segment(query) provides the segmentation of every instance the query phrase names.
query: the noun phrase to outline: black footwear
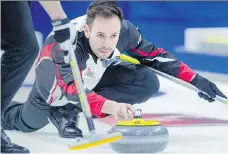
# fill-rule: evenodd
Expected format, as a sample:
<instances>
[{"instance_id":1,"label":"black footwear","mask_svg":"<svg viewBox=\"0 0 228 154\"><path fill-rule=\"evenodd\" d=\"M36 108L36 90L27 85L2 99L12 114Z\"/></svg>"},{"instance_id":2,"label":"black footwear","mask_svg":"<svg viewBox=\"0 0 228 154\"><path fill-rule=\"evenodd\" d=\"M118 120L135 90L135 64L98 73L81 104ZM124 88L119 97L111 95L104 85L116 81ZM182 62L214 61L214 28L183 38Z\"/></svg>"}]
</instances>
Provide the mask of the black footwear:
<instances>
[{"instance_id":1,"label":"black footwear","mask_svg":"<svg viewBox=\"0 0 228 154\"><path fill-rule=\"evenodd\" d=\"M26 148L13 143L11 141L4 131L1 128L1 153L30 153L30 151Z\"/></svg>"},{"instance_id":2,"label":"black footwear","mask_svg":"<svg viewBox=\"0 0 228 154\"><path fill-rule=\"evenodd\" d=\"M61 107L57 107L52 110L48 118L54 125L58 130L59 135L64 138L72 138L83 137L82 135L82 131L77 127L78 123L79 116L78 114L82 111L77 108L72 109L72 108L70 109L65 106Z\"/></svg>"}]
</instances>

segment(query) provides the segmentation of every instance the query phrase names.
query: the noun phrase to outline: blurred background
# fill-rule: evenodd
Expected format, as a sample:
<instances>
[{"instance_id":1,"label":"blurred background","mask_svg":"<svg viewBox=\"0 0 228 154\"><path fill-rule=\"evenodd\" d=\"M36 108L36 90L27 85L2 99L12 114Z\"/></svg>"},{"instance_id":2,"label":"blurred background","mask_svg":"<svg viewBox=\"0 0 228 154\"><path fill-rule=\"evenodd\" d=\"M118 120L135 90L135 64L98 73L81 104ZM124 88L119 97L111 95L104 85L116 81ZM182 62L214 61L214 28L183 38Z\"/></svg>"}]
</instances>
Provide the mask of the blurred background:
<instances>
[{"instance_id":1,"label":"blurred background","mask_svg":"<svg viewBox=\"0 0 228 154\"><path fill-rule=\"evenodd\" d=\"M123 10L125 18L137 25L146 39L159 47L161 47L174 54L179 59L180 59L191 67L209 78L213 78L213 80L228 81L228 2L205 2L190 1L186 2L153 1L155 2L118 1L118 3ZM38 2L33 2L31 7L34 24L41 47L44 39L45 39L52 29L49 17ZM72 19L85 14L90 1L64 1L62 5L69 18Z\"/></svg>"}]
</instances>

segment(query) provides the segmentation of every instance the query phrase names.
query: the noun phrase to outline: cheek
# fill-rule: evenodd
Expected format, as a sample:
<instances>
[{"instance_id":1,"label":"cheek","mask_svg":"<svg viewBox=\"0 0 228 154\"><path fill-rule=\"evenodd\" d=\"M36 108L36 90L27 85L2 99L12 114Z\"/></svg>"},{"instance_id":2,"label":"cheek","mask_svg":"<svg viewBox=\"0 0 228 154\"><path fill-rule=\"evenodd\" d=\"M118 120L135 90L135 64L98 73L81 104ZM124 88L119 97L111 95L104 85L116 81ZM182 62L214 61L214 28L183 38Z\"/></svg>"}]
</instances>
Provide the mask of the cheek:
<instances>
[{"instance_id":1,"label":"cheek","mask_svg":"<svg viewBox=\"0 0 228 154\"><path fill-rule=\"evenodd\" d=\"M95 38L90 38L90 46L94 49L95 49L99 48L100 44L101 43L99 39Z\"/></svg>"}]
</instances>

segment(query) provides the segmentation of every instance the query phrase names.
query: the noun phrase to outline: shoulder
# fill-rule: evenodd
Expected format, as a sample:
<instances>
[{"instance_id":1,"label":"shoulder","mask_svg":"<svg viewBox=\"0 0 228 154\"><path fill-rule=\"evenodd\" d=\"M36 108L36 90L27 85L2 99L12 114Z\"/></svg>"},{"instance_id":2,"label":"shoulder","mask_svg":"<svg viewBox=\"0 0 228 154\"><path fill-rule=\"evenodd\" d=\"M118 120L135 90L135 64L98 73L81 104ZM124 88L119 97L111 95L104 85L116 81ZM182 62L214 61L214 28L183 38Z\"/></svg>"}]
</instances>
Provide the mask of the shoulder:
<instances>
[{"instance_id":1,"label":"shoulder","mask_svg":"<svg viewBox=\"0 0 228 154\"><path fill-rule=\"evenodd\" d=\"M136 35L137 27L133 25L130 21L126 20L123 20L122 25L121 31L120 33L119 40L117 46L118 49L122 51L125 50L127 50L128 47L130 42L132 41L132 39L131 41L132 37Z\"/></svg>"}]
</instances>

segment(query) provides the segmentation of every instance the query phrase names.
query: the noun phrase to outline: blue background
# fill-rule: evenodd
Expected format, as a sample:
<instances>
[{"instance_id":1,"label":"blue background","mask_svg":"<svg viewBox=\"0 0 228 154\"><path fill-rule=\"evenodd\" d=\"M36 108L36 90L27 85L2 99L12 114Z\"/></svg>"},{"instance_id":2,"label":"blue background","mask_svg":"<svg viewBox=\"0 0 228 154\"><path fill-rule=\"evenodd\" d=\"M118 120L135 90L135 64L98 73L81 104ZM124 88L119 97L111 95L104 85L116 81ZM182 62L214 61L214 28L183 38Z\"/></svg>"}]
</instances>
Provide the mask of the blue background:
<instances>
[{"instance_id":1,"label":"blue background","mask_svg":"<svg viewBox=\"0 0 228 154\"><path fill-rule=\"evenodd\" d=\"M228 74L228 57L222 57L188 53L180 52L175 52L175 47L184 45L184 31L186 28L203 27L228 27L228 2L163 2L133 2L128 1L124 2L117 2L123 10L125 18L129 20L139 27L145 38L155 44L156 46L161 47L174 54L175 56L183 61L190 66L195 69ZM40 31L44 36L44 38L49 34L52 29L52 27L50 23L50 19L38 2L34 2L32 5L32 13L34 24L36 31ZM72 19L85 14L86 13L86 9L90 3L89 1L77 2L70 1L61 3L66 13L70 19Z\"/></svg>"}]
</instances>

